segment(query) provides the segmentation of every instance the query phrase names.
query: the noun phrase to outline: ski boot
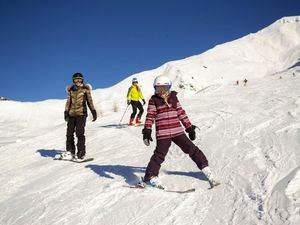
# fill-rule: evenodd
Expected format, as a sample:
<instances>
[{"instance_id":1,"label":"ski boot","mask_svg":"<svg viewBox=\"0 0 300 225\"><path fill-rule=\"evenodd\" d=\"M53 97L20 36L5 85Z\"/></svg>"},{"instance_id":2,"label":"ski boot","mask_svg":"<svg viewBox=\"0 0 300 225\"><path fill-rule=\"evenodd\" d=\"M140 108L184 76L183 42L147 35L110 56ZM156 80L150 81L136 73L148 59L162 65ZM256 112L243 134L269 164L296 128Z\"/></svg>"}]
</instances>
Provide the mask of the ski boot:
<instances>
[{"instance_id":1,"label":"ski boot","mask_svg":"<svg viewBox=\"0 0 300 225\"><path fill-rule=\"evenodd\" d=\"M209 167L208 166L202 169L202 173L206 176L210 185L210 189L211 189L216 186L220 185L220 182L215 179Z\"/></svg>"},{"instance_id":2,"label":"ski boot","mask_svg":"<svg viewBox=\"0 0 300 225\"><path fill-rule=\"evenodd\" d=\"M160 180L157 176L153 176L149 181L144 181L144 179L142 183L143 187L151 187L160 189L164 190L165 188L162 184Z\"/></svg>"},{"instance_id":3,"label":"ski boot","mask_svg":"<svg viewBox=\"0 0 300 225\"><path fill-rule=\"evenodd\" d=\"M137 117L136 120L136 125L139 125L143 123L141 121L140 118Z\"/></svg>"},{"instance_id":4,"label":"ski boot","mask_svg":"<svg viewBox=\"0 0 300 225\"><path fill-rule=\"evenodd\" d=\"M85 160L85 156L78 156L72 160L75 160L73 161L81 162Z\"/></svg>"},{"instance_id":5,"label":"ski boot","mask_svg":"<svg viewBox=\"0 0 300 225\"><path fill-rule=\"evenodd\" d=\"M134 122L134 118L130 118L129 125L130 126L134 126L135 125Z\"/></svg>"}]
</instances>

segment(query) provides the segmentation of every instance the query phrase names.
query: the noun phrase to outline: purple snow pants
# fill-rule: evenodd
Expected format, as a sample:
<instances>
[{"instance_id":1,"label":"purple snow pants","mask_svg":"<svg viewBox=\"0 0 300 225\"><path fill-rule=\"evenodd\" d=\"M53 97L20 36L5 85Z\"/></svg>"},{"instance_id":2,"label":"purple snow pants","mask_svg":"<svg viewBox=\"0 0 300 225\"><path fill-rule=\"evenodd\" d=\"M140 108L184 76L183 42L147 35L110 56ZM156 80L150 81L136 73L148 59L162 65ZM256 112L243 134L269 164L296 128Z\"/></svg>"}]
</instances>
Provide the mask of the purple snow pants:
<instances>
[{"instance_id":1,"label":"purple snow pants","mask_svg":"<svg viewBox=\"0 0 300 225\"><path fill-rule=\"evenodd\" d=\"M148 181L149 180L154 176L158 176L161 165L164 161L165 157L167 154L172 141L178 146L179 146L184 153L189 154L190 158L195 162L199 169L202 169L209 165L207 159L202 151L196 146L193 143L185 134L181 134L181 135L171 138L159 140L157 140L157 145L155 150L146 169L144 180L144 181Z\"/></svg>"}]
</instances>

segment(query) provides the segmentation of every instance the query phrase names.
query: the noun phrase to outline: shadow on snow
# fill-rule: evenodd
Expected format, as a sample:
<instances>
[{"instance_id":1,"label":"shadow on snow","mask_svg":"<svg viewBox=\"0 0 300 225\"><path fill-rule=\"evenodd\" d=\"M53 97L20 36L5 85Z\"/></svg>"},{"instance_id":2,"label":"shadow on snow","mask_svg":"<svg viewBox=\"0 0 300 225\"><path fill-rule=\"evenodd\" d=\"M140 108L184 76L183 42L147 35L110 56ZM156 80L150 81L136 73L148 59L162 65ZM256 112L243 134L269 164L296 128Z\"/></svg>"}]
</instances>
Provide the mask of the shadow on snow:
<instances>
[{"instance_id":1,"label":"shadow on snow","mask_svg":"<svg viewBox=\"0 0 300 225\"><path fill-rule=\"evenodd\" d=\"M54 150L56 149L48 150L44 149L40 149L35 152L39 153L42 157L49 157L53 158L56 156L54 155L60 154L65 151L61 150Z\"/></svg>"},{"instance_id":2,"label":"shadow on snow","mask_svg":"<svg viewBox=\"0 0 300 225\"><path fill-rule=\"evenodd\" d=\"M139 173L144 174L145 172L145 167L139 167L120 165L93 165L91 164L86 166L85 167L90 169L101 177L104 177L109 179L113 179L115 178L111 175L109 174L114 174L118 176L122 176L125 180L126 183L131 184L135 183L141 180L139 178L136 174L135 176L135 173Z\"/></svg>"},{"instance_id":3,"label":"shadow on snow","mask_svg":"<svg viewBox=\"0 0 300 225\"><path fill-rule=\"evenodd\" d=\"M87 165L85 167L90 169L101 177L104 177L109 179L113 179L115 178L111 175L114 174L118 176L122 176L127 184L131 185L140 181L140 177L135 174L138 173L142 175L144 175L146 168L144 167L137 167L121 165ZM206 182L207 178L200 171L194 172L169 171L165 171L163 172L169 175L182 176L186 176L195 178L201 180L205 180Z\"/></svg>"},{"instance_id":4,"label":"shadow on snow","mask_svg":"<svg viewBox=\"0 0 300 225\"><path fill-rule=\"evenodd\" d=\"M102 177L109 179L114 179L113 175L112 174L123 177L124 178L126 183L130 185L140 181L140 177L138 175L143 176L145 172L146 168L144 167L140 167L121 165L99 165L89 164L91 165L86 165L85 168L87 168L91 170L95 173ZM200 180L204 180L206 181L207 179L204 174L199 171L193 172L173 171L169 171L165 170L161 172L163 172L168 175L182 176L186 176L195 178ZM56 150L54 149L50 150L44 149L40 149L35 152L39 153L42 157L50 158L54 158L56 154L61 154L64 150Z\"/></svg>"}]
</instances>

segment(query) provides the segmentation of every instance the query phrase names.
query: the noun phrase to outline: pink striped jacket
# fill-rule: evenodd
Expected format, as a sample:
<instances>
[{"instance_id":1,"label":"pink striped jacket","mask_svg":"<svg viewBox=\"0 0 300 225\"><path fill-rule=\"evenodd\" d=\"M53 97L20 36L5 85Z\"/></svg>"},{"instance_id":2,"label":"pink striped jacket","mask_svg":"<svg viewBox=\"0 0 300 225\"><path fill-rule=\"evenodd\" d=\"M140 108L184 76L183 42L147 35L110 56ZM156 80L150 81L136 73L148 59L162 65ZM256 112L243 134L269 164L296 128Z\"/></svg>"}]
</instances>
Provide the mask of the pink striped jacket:
<instances>
[{"instance_id":1,"label":"pink striped jacket","mask_svg":"<svg viewBox=\"0 0 300 225\"><path fill-rule=\"evenodd\" d=\"M152 125L155 119L156 131L156 136L157 140L171 138L180 135L184 133L184 129L181 124L181 122L186 129L192 126L192 125L184 110L181 106L177 98L177 92L172 91L167 101L169 104L165 103L164 99L157 95L154 95L150 98L148 106L146 118L144 128L147 129L152 129Z\"/></svg>"}]
</instances>

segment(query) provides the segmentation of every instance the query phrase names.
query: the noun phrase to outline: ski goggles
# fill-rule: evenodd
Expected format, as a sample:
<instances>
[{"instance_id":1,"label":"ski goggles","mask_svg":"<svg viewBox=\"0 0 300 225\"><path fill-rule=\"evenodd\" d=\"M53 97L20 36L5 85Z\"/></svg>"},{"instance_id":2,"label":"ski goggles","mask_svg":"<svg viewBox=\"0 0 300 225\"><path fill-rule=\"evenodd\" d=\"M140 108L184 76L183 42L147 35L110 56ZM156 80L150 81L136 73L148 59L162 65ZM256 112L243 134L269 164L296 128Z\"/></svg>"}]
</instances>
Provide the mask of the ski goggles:
<instances>
[{"instance_id":1,"label":"ski goggles","mask_svg":"<svg viewBox=\"0 0 300 225\"><path fill-rule=\"evenodd\" d=\"M162 93L169 92L171 87L170 85L166 85L162 86L155 86L154 89L155 87L155 92L158 93Z\"/></svg>"},{"instance_id":2,"label":"ski goggles","mask_svg":"<svg viewBox=\"0 0 300 225\"><path fill-rule=\"evenodd\" d=\"M84 81L81 79L74 79L73 82L76 83L82 83Z\"/></svg>"}]
</instances>

